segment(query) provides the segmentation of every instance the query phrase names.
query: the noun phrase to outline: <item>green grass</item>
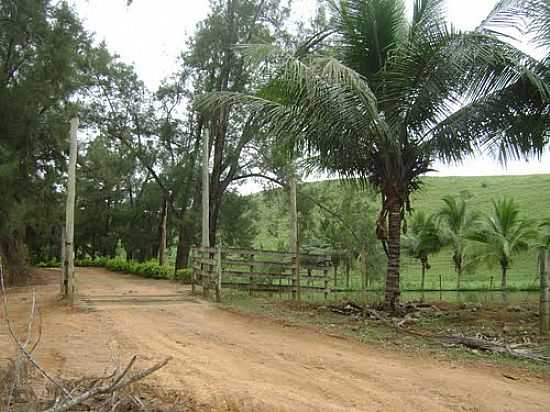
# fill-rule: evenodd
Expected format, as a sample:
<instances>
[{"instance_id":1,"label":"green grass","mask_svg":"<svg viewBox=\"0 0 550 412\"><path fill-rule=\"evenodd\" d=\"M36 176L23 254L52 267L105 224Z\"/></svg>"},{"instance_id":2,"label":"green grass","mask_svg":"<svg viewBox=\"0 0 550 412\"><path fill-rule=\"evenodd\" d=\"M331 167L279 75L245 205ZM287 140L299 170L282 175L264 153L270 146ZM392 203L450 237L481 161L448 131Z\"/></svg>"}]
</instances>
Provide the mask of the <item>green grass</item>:
<instances>
[{"instance_id":1,"label":"green grass","mask_svg":"<svg viewBox=\"0 0 550 412\"><path fill-rule=\"evenodd\" d=\"M422 209L428 212L435 212L441 205L441 198L447 194L457 194L463 191L467 191L473 196L469 201L470 207L484 213L491 212L491 200L506 197L512 197L525 212L524 217L529 219L538 220L550 217L550 210L548 206L550 202L550 175L530 175L526 176L498 176L476 177L424 177L424 187L412 197L413 207L417 209Z\"/></svg>"},{"instance_id":2,"label":"green grass","mask_svg":"<svg viewBox=\"0 0 550 412\"><path fill-rule=\"evenodd\" d=\"M530 175L525 176L451 177L424 177L422 189L412 195L412 206L414 210L423 210L429 213L436 212L442 205L441 198L446 195L467 192L471 197L468 202L471 210L476 210L482 213L489 213L492 207L491 202L502 197L512 197L522 209L524 218L537 222L550 217L550 175ZM258 234L255 241L255 247L266 249L278 249L285 248L288 237L286 197L279 189L253 195L259 210L259 219L256 223ZM513 289L534 289L538 288L536 251L532 250L514 257L509 274L509 287ZM431 257L431 269L427 272L426 287L432 289L440 289L440 276L442 289L453 289L456 285L456 276L451 261L451 251L447 249ZM500 284L500 270L496 267L479 266L474 273L464 274L464 288L475 289L498 288ZM301 184L300 189L315 193L328 207L343 195L343 184L337 180ZM419 263L407 257L402 257L402 287L406 289L419 289L421 272ZM322 218L328 215L315 206L310 212L310 218L307 223L310 239L315 238ZM357 191L357 196L367 197L370 207L366 213L376 214L379 206L379 200L367 192ZM371 278L376 280L371 287L382 287L385 268L381 267L375 273L371 273ZM351 288L358 288L360 284L359 274L353 271L351 279ZM345 287L345 283L341 281L338 286Z\"/></svg>"}]
</instances>

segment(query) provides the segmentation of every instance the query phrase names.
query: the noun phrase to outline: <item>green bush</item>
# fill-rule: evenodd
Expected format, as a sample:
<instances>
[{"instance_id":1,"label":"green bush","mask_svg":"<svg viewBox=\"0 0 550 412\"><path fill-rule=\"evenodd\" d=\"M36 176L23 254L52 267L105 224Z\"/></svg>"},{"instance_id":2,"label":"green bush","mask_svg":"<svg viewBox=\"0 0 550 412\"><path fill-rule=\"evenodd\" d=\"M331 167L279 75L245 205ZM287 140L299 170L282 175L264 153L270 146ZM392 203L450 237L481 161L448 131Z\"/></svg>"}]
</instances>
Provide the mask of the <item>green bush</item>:
<instances>
[{"instance_id":1,"label":"green bush","mask_svg":"<svg viewBox=\"0 0 550 412\"><path fill-rule=\"evenodd\" d=\"M97 258L93 259L89 258L80 259L75 262L76 266L89 267L104 267L109 270L116 272L123 272L133 274L147 278L160 279L174 279L173 272L171 268L164 266L160 266L154 261L145 262L127 261L121 258L116 258L112 259L106 258Z\"/></svg>"},{"instance_id":2,"label":"green bush","mask_svg":"<svg viewBox=\"0 0 550 412\"><path fill-rule=\"evenodd\" d=\"M110 259L101 257L96 257L98 258L89 258L77 259L75 260L75 264L76 266L85 267L105 267L107 262Z\"/></svg>"},{"instance_id":3,"label":"green bush","mask_svg":"<svg viewBox=\"0 0 550 412\"><path fill-rule=\"evenodd\" d=\"M37 267L46 268L60 267L61 265L60 261L59 261L56 259L52 259L47 261L42 261L40 262L36 265Z\"/></svg>"},{"instance_id":4,"label":"green bush","mask_svg":"<svg viewBox=\"0 0 550 412\"><path fill-rule=\"evenodd\" d=\"M188 268L184 269L181 269L177 271L175 275L175 279L185 284L191 284L192 282L192 269Z\"/></svg>"}]
</instances>

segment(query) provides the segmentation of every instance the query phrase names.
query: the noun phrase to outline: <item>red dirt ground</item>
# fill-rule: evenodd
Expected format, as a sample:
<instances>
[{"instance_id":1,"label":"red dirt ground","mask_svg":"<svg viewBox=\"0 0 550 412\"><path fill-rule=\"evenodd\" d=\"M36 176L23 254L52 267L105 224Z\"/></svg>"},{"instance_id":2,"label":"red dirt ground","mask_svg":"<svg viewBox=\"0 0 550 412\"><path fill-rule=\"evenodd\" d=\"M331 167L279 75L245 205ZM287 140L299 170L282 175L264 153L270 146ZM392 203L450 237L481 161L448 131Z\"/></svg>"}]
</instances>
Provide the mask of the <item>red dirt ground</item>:
<instances>
[{"instance_id":1,"label":"red dirt ground","mask_svg":"<svg viewBox=\"0 0 550 412\"><path fill-rule=\"evenodd\" d=\"M56 301L58 272L53 270L39 271L45 281L36 287L41 305L44 332L35 358L49 371L67 376L102 374L113 365L113 358L120 356L122 363L134 354L140 355L142 367L168 356L174 357L168 366L147 379L147 383L160 390L179 391L193 397L201 410L218 410L220 403L228 401L249 410L260 411L538 411L550 411L550 389L543 379L523 373L518 380L506 379L501 369L469 366L396 353L349 340L323 335L310 328L290 327L272 320L228 311L192 296L187 288L165 281L150 280L106 271L101 269L78 269L83 303L79 309L71 309ZM16 288L9 291L11 317L23 331L30 304L30 288ZM0 333L3 360L13 354L3 323ZM113 302L123 295L126 302Z\"/></svg>"}]
</instances>

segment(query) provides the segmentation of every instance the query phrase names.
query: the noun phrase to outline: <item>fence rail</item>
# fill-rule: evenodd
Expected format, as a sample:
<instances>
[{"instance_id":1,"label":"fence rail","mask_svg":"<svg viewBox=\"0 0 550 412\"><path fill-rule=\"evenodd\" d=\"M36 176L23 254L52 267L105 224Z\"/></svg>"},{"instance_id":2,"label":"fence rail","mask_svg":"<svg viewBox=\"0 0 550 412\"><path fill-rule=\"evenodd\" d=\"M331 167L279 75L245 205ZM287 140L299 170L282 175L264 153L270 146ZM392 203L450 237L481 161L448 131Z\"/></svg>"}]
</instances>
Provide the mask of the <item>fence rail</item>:
<instances>
[{"instance_id":1,"label":"fence rail","mask_svg":"<svg viewBox=\"0 0 550 412\"><path fill-rule=\"evenodd\" d=\"M247 290L250 294L263 291L285 293L291 293L293 298L299 300L303 291L312 291L324 293L326 298L332 290L329 286L334 277L330 275L332 266L331 256L316 254L294 254L285 252L232 248L215 248L193 247L192 252L192 283L194 293L197 286L202 288L202 292L205 297L209 296L210 290L214 290L216 294L216 300L221 300L221 288Z\"/></svg>"}]
</instances>

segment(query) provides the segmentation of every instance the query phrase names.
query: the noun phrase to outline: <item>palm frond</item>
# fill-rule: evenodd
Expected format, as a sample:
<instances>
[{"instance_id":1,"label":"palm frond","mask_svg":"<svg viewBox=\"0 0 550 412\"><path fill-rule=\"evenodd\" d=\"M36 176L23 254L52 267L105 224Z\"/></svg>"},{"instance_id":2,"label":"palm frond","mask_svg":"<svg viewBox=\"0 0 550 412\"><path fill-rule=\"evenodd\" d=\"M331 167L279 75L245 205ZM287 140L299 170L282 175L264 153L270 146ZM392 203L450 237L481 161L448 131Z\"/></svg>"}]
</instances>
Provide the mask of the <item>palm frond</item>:
<instances>
[{"instance_id":1,"label":"palm frond","mask_svg":"<svg viewBox=\"0 0 550 412\"><path fill-rule=\"evenodd\" d=\"M528 81L520 80L504 89L464 106L440 122L432 129L427 132L427 139L444 160L451 161L461 160L461 153L471 152L475 149L487 150L493 154L503 163L507 163L509 158L519 159L523 157L540 156L544 148L550 139L550 102L542 99L538 93L538 89L532 86Z\"/></svg>"},{"instance_id":2,"label":"palm frond","mask_svg":"<svg viewBox=\"0 0 550 412\"><path fill-rule=\"evenodd\" d=\"M445 10L445 0L415 0L413 7L413 14L411 26L411 37L420 36L429 36L429 34L435 32L435 33L440 32L442 27L447 25Z\"/></svg>"},{"instance_id":3,"label":"palm frond","mask_svg":"<svg viewBox=\"0 0 550 412\"><path fill-rule=\"evenodd\" d=\"M283 57L288 57L289 53L285 50L277 45L265 43L258 44L243 44L235 45L234 48L237 51L243 56L248 63L253 65L257 65L266 61Z\"/></svg>"},{"instance_id":4,"label":"palm frond","mask_svg":"<svg viewBox=\"0 0 550 412\"><path fill-rule=\"evenodd\" d=\"M337 31L341 37L341 56L345 64L370 80L374 76L382 70L388 57L398 44L402 43L406 38L407 24L403 0L334 0L330 2L334 17L334 23Z\"/></svg>"},{"instance_id":5,"label":"palm frond","mask_svg":"<svg viewBox=\"0 0 550 412\"><path fill-rule=\"evenodd\" d=\"M532 43L537 47L546 48L548 54L550 51L550 11L550 3L546 0L500 0L491 12L477 30L492 34L500 37L511 38L510 29L514 30L517 33L530 35L532 38Z\"/></svg>"}]
</instances>

